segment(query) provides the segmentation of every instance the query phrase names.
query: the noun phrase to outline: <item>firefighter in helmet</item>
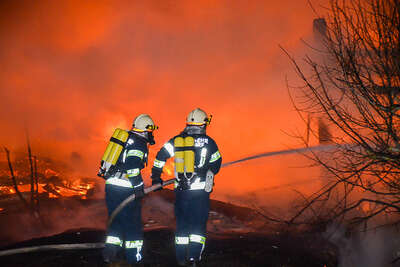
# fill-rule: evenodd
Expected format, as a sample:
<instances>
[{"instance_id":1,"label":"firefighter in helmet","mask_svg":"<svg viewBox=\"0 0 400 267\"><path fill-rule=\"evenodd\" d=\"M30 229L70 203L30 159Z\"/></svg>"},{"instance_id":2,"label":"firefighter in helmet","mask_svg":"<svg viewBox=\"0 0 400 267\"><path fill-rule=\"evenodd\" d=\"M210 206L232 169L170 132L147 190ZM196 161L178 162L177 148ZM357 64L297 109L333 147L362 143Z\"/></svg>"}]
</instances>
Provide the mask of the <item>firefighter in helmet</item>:
<instances>
[{"instance_id":1,"label":"firefighter in helmet","mask_svg":"<svg viewBox=\"0 0 400 267\"><path fill-rule=\"evenodd\" d=\"M147 165L148 148L148 144L153 145L154 141L153 132L157 127L150 116L146 114L141 114L135 118L124 147L112 173L107 177L105 189L106 193L106 201L109 217L119 204L132 194L136 194L136 200L130 203L123 209L117 215L108 229L103 254L104 261L112 264L117 261L117 254L124 248L127 261L131 264L139 263L142 259L143 233L143 229L141 215L141 198L144 194L144 186L141 174L141 170Z\"/></svg>"},{"instance_id":2,"label":"firefighter in helmet","mask_svg":"<svg viewBox=\"0 0 400 267\"><path fill-rule=\"evenodd\" d=\"M180 266L195 266L200 260L205 246L206 236L206 227L209 211L209 200L214 182L214 175L218 173L221 165L222 159L216 143L213 139L206 134L206 128L210 124L211 120L203 110L197 108L189 113L184 130L178 135L170 139L160 150L157 154L152 169L152 184L162 183L161 174L167 159L174 156L175 170L175 193L176 197L175 208L176 226L175 241L176 255L177 261Z\"/></svg>"}]
</instances>

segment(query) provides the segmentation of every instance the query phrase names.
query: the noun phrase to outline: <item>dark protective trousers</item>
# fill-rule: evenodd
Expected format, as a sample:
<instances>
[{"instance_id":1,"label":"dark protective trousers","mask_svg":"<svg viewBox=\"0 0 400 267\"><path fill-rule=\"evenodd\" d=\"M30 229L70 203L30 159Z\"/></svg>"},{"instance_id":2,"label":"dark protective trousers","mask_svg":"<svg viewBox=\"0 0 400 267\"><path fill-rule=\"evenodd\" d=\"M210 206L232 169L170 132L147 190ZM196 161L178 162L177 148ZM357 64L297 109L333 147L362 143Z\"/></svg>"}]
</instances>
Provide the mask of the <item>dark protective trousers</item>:
<instances>
[{"instance_id":1,"label":"dark protective trousers","mask_svg":"<svg viewBox=\"0 0 400 267\"><path fill-rule=\"evenodd\" d=\"M141 214L141 199L130 202L116 217L107 231L106 244L103 253L104 261L114 261L119 251L124 248L127 261L131 264L141 261L142 256L143 234L143 228ZM109 218L119 204L133 193L133 189L114 185L106 184L106 201Z\"/></svg>"},{"instance_id":2,"label":"dark protective trousers","mask_svg":"<svg viewBox=\"0 0 400 267\"><path fill-rule=\"evenodd\" d=\"M209 194L203 190L176 190L175 214L176 220L175 246L176 250L176 257L178 262L182 263L190 259L199 260L201 259L201 254L204 249L205 243L206 229L209 212Z\"/></svg>"}]
</instances>

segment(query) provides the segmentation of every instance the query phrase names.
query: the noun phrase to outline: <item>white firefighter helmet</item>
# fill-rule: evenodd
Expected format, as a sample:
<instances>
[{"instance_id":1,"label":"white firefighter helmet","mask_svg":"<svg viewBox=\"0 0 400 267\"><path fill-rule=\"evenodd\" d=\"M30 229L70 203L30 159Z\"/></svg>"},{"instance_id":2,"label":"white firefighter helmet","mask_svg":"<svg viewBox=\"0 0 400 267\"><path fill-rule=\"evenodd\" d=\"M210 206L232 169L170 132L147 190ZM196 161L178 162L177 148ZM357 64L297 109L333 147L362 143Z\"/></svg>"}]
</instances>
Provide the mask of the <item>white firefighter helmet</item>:
<instances>
[{"instance_id":1,"label":"white firefighter helmet","mask_svg":"<svg viewBox=\"0 0 400 267\"><path fill-rule=\"evenodd\" d=\"M207 124L208 125L211 121L211 117L213 116L210 116L210 118L207 116L206 112L199 108L197 108L192 111L191 111L187 117L187 125L199 125L199 126Z\"/></svg>"},{"instance_id":2,"label":"white firefighter helmet","mask_svg":"<svg viewBox=\"0 0 400 267\"><path fill-rule=\"evenodd\" d=\"M147 114L140 114L135 118L132 126L132 130L138 132L152 131L159 128L155 125L151 117Z\"/></svg>"}]
</instances>

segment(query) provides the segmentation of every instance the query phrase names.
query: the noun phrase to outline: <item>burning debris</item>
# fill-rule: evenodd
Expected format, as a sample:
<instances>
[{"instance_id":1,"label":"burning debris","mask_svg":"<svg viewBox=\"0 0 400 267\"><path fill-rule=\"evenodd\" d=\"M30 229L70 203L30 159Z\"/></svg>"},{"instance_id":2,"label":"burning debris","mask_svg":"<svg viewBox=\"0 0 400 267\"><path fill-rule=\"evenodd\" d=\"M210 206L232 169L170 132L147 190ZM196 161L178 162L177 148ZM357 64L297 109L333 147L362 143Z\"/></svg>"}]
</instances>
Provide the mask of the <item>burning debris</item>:
<instances>
[{"instance_id":1,"label":"burning debris","mask_svg":"<svg viewBox=\"0 0 400 267\"><path fill-rule=\"evenodd\" d=\"M43 197L47 195L49 198L66 197L80 197L84 199L92 194L92 192L95 186L95 181L88 182L84 182L80 179L76 179L72 182L68 180L63 180L57 176L53 176L48 179L47 183L38 183L38 191ZM0 200L9 198L15 196L16 192L13 186L0 186ZM30 184L18 184L18 190L24 195L30 193Z\"/></svg>"},{"instance_id":2,"label":"burning debris","mask_svg":"<svg viewBox=\"0 0 400 267\"><path fill-rule=\"evenodd\" d=\"M93 178L76 177L69 175L70 171L65 165L50 159L31 156L34 164L30 163L29 157L22 156L17 158L14 162L11 162L8 149L6 150L8 162L0 162L0 210L6 212L10 209L15 209L15 200L20 199L24 205L35 212L37 217L39 213L39 202L44 200L61 198L62 199L70 198L73 199L88 199L93 197L98 181ZM29 165L35 166L35 169L27 170ZM31 202L25 201L31 197Z\"/></svg>"}]
</instances>

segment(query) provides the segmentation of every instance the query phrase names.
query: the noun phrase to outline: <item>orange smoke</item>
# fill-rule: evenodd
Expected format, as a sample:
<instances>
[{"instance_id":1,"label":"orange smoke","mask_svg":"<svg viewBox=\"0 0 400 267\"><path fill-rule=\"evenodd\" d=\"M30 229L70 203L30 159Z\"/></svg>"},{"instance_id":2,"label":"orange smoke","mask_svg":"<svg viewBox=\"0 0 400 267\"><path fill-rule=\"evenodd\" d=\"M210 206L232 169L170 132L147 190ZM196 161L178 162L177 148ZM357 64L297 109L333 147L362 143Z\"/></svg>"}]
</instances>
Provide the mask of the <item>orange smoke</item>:
<instances>
[{"instance_id":1,"label":"orange smoke","mask_svg":"<svg viewBox=\"0 0 400 267\"><path fill-rule=\"evenodd\" d=\"M80 175L95 176L100 159L108 139L115 127L129 128L134 117L141 112L149 113L161 129L155 133L157 144L151 148L150 165L156 151L163 143L183 129L186 115L192 108L199 107L214 115L208 133L217 141L224 160L228 161L256 153L295 147L297 142L282 131L290 132L297 128L303 131L304 127L293 110L286 91L285 77L293 79L294 75L286 57L279 48L279 44L293 51L301 51L299 39L311 35L314 15L306 0L258 1L63 1L19 1L5 0L1 4L5 14L0 20L0 55L2 66L0 77L0 126L0 143L14 150L25 146L24 128L28 128L34 154L49 156L68 163ZM217 177L216 191L247 191L297 180L298 172L289 169L285 158L279 162L262 162L224 169ZM303 165L295 159L289 159L293 166ZM327 1L313 1L316 6Z\"/></svg>"}]
</instances>

